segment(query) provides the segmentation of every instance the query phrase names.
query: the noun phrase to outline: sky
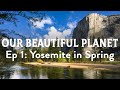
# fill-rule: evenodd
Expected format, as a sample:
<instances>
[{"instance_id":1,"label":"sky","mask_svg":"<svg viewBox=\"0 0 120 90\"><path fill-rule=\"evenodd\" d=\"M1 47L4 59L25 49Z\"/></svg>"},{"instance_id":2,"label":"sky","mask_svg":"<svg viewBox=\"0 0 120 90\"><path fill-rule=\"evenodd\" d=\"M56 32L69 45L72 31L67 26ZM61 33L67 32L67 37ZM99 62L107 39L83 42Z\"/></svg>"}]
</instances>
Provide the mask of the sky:
<instances>
[{"instance_id":1,"label":"sky","mask_svg":"<svg viewBox=\"0 0 120 90\"><path fill-rule=\"evenodd\" d=\"M103 15L107 15L105 16L116 14L120 14L120 11L40 11L42 12L46 14L46 15L41 22L37 21L39 22L34 22L32 21L33 20L27 21L23 18L21 17L17 17L19 18L19 22L18 22L16 27L13 23L6 22L2 25L0 25L0 30L1 28L4 29L8 29L16 32L24 36L34 38L43 38L47 39L54 38L71 38L72 36L73 31L75 27L76 27L78 22L86 16L91 13L97 13ZM28 26L29 21L30 22L33 22L33 26ZM12 36L15 38L18 38L13 34ZM34 27L35 26L37 27Z\"/></svg>"}]
</instances>

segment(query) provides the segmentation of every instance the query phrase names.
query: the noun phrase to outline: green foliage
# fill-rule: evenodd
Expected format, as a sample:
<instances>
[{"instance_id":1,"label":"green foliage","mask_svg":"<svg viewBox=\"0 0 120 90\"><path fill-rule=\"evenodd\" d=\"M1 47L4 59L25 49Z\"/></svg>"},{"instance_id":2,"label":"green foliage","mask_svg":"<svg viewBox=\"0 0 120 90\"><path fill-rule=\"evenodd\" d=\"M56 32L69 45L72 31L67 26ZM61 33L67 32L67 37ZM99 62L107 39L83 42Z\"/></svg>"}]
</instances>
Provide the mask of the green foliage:
<instances>
[{"instance_id":1,"label":"green foliage","mask_svg":"<svg viewBox=\"0 0 120 90\"><path fill-rule=\"evenodd\" d=\"M40 53L47 54L48 52L48 48L41 48L41 52L38 53ZM48 61L50 59L46 58L42 58L43 61Z\"/></svg>"},{"instance_id":2,"label":"green foliage","mask_svg":"<svg viewBox=\"0 0 120 90\"><path fill-rule=\"evenodd\" d=\"M0 66L5 66L6 65L9 69L9 66L14 65L16 63L11 60L13 59L10 59L6 58L6 52L8 49L13 51L13 54L15 52L16 53L15 49L14 51L13 48L6 48L2 47L1 43L0 45ZM16 59L15 60L16 62Z\"/></svg>"},{"instance_id":3,"label":"green foliage","mask_svg":"<svg viewBox=\"0 0 120 90\"><path fill-rule=\"evenodd\" d=\"M28 62L32 61L30 52L29 51L30 48L25 48L24 50L24 54L25 52L27 54L27 58L24 58L25 63L26 62Z\"/></svg>"},{"instance_id":4,"label":"green foliage","mask_svg":"<svg viewBox=\"0 0 120 90\"><path fill-rule=\"evenodd\" d=\"M101 61L109 61L108 58L102 58Z\"/></svg>"},{"instance_id":5,"label":"green foliage","mask_svg":"<svg viewBox=\"0 0 120 90\"><path fill-rule=\"evenodd\" d=\"M82 62L89 62L91 61L87 58L83 57L81 58Z\"/></svg>"},{"instance_id":6,"label":"green foliage","mask_svg":"<svg viewBox=\"0 0 120 90\"><path fill-rule=\"evenodd\" d=\"M60 58L59 60L58 58L58 62L63 62L64 63L68 61L64 58Z\"/></svg>"},{"instance_id":7,"label":"green foliage","mask_svg":"<svg viewBox=\"0 0 120 90\"><path fill-rule=\"evenodd\" d=\"M42 63L44 63L43 60L39 59L38 58L37 62Z\"/></svg>"},{"instance_id":8,"label":"green foliage","mask_svg":"<svg viewBox=\"0 0 120 90\"><path fill-rule=\"evenodd\" d=\"M69 57L68 62L72 62L74 59L73 55L74 51L73 50L69 50L68 54L69 52L70 56L70 59Z\"/></svg>"},{"instance_id":9,"label":"green foliage","mask_svg":"<svg viewBox=\"0 0 120 90\"><path fill-rule=\"evenodd\" d=\"M40 21L44 18L42 17L46 15L45 14L40 12L41 11L0 11L0 24L4 24L5 21L9 22L13 22L16 26L18 21L19 21L18 16L26 19L26 20L30 20L30 19L35 22L36 21ZM38 17L40 19L35 19Z\"/></svg>"},{"instance_id":10,"label":"green foliage","mask_svg":"<svg viewBox=\"0 0 120 90\"><path fill-rule=\"evenodd\" d=\"M4 24L5 22L9 22L14 24L16 26L18 25L16 24L20 21L19 17L24 18L27 22L28 20L28 26L33 25L33 24L32 22L41 21L45 15L46 14L39 12L41 11L0 11L0 25ZM2 47L1 42L0 43L0 63L5 62L8 60L11 61L11 60L5 58L6 50L11 50L13 52L17 52L16 50L12 50L14 49L10 47L8 48L6 48ZM23 39L27 39L22 35L21 35L18 33L17 33L13 30L9 30L5 28L5 29L0 28L0 40L4 37L11 38L13 38L8 36L10 35L5 33L6 31L4 30L7 30L7 32L12 33L9 31L12 31L13 34L18 35ZM22 51L25 51L26 55L27 53L27 58L20 58L20 53L18 53L18 58L16 59L23 61L33 61L31 58L31 54L29 53L29 49L31 48L26 48ZM29 21L29 20L32 20L31 24ZM42 51L38 50L36 51L40 52Z\"/></svg>"},{"instance_id":11,"label":"green foliage","mask_svg":"<svg viewBox=\"0 0 120 90\"><path fill-rule=\"evenodd\" d=\"M106 61L100 63L103 64L111 64L115 65L120 64L120 61L114 61L112 62L108 61L104 62Z\"/></svg>"},{"instance_id":12,"label":"green foliage","mask_svg":"<svg viewBox=\"0 0 120 90\"><path fill-rule=\"evenodd\" d=\"M61 62L66 62L68 61L64 58L58 58L58 60L56 61ZM59 54L62 54L64 52L59 52Z\"/></svg>"},{"instance_id":13,"label":"green foliage","mask_svg":"<svg viewBox=\"0 0 120 90\"><path fill-rule=\"evenodd\" d=\"M51 42L49 49L48 47L48 52L49 54L54 53L60 54L59 53L59 51L62 49L59 47L57 47L57 41L55 43L55 47L52 47L52 43ZM58 58L53 58L52 61L58 61ZM55 39L57 40L57 38Z\"/></svg>"},{"instance_id":14,"label":"green foliage","mask_svg":"<svg viewBox=\"0 0 120 90\"><path fill-rule=\"evenodd\" d=\"M60 47L57 47L57 42L56 40L55 47L52 47L52 43L51 42L50 46L48 50L50 51L47 52L52 53L59 53L60 49Z\"/></svg>"}]
</instances>

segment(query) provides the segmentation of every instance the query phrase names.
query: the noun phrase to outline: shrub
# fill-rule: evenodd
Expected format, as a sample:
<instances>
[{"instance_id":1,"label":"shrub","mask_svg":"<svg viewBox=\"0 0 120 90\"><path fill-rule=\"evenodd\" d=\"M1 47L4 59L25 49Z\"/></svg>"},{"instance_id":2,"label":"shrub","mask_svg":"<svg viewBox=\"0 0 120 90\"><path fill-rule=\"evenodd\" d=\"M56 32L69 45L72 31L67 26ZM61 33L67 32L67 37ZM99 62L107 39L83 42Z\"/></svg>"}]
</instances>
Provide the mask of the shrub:
<instances>
[{"instance_id":1,"label":"shrub","mask_svg":"<svg viewBox=\"0 0 120 90\"><path fill-rule=\"evenodd\" d=\"M60 62L66 62L68 61L64 58L58 58L57 61ZM62 52L59 52L60 55Z\"/></svg>"},{"instance_id":2,"label":"shrub","mask_svg":"<svg viewBox=\"0 0 120 90\"><path fill-rule=\"evenodd\" d=\"M58 62L63 62L63 63L68 61L64 58L60 58L59 57Z\"/></svg>"},{"instance_id":3,"label":"shrub","mask_svg":"<svg viewBox=\"0 0 120 90\"><path fill-rule=\"evenodd\" d=\"M43 60L39 59L38 58L37 62L42 63L44 63Z\"/></svg>"},{"instance_id":4,"label":"shrub","mask_svg":"<svg viewBox=\"0 0 120 90\"><path fill-rule=\"evenodd\" d=\"M83 57L82 60L83 61L87 62L90 61L88 58Z\"/></svg>"},{"instance_id":5,"label":"shrub","mask_svg":"<svg viewBox=\"0 0 120 90\"><path fill-rule=\"evenodd\" d=\"M68 62L72 62L74 60L73 55L73 50L71 50L69 51L70 57L68 60Z\"/></svg>"}]
</instances>

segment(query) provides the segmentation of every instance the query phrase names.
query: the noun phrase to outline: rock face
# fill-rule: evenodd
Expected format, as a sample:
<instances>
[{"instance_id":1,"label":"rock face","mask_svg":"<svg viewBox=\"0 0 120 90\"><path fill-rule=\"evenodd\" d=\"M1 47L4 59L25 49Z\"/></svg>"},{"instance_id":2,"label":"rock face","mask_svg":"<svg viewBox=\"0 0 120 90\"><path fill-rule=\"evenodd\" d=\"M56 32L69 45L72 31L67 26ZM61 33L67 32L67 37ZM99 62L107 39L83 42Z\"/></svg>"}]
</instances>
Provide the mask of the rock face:
<instances>
[{"instance_id":1,"label":"rock face","mask_svg":"<svg viewBox=\"0 0 120 90\"><path fill-rule=\"evenodd\" d=\"M118 38L119 40L120 36L120 15L116 15L106 16L95 13L92 13L90 14L82 19L83 20L79 21L77 27L74 29L73 34L73 38L78 40L77 41L79 44L80 39L84 38L87 39L88 39L88 38L92 40L94 38ZM91 49L87 47L83 48L86 50L87 49Z\"/></svg>"}]
</instances>

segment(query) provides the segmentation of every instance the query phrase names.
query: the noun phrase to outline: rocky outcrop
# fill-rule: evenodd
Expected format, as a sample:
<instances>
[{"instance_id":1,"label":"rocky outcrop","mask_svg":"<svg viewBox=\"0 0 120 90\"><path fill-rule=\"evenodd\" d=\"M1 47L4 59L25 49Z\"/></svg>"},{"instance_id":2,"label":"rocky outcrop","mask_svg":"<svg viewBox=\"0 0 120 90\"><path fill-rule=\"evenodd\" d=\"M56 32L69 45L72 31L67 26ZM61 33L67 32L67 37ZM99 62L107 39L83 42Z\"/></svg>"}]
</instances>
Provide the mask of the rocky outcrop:
<instances>
[{"instance_id":1,"label":"rocky outcrop","mask_svg":"<svg viewBox=\"0 0 120 90\"><path fill-rule=\"evenodd\" d=\"M77 43L79 43L80 39L84 38L87 39L91 39L92 42L92 39L97 38L118 38L119 40L120 36L120 15L116 15L106 16L95 13L92 13L90 14L82 19L83 20L79 21L77 27L74 29L73 34L73 38L76 39L77 39ZM86 50L87 49L91 49L87 47L83 48Z\"/></svg>"}]
</instances>

